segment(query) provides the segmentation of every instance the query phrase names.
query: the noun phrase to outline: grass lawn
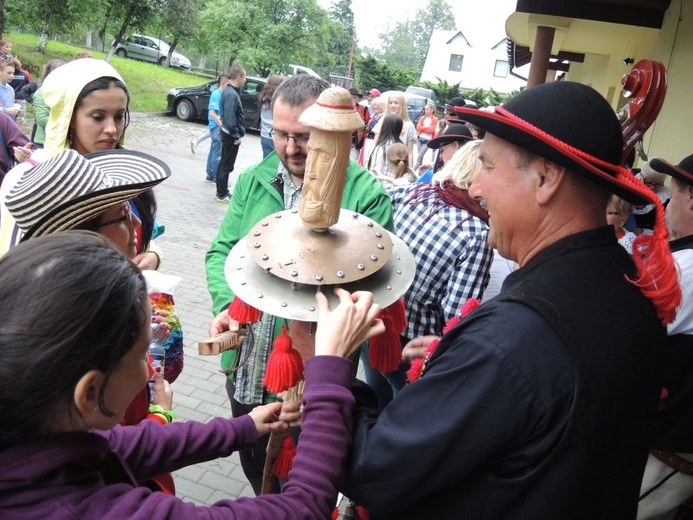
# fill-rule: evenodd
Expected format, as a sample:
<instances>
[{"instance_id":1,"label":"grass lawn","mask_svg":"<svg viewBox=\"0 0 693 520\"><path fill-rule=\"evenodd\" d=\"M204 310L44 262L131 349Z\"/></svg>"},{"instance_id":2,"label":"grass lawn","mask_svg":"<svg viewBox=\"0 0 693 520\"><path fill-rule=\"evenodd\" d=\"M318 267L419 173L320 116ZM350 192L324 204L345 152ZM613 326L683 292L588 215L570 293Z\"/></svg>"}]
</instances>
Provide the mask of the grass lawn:
<instances>
[{"instance_id":1,"label":"grass lawn","mask_svg":"<svg viewBox=\"0 0 693 520\"><path fill-rule=\"evenodd\" d=\"M125 58L120 58L114 55L109 62L124 79L130 93L130 112L157 112L166 110L166 96L170 88L202 84L212 78L208 76L194 72L187 72ZM103 59L105 54L96 50L76 46L49 40L43 53L37 51L39 37L24 33L4 32L3 37L10 40L13 45L12 53L20 59L24 68L30 71L33 79L39 79L42 67L49 60L55 58L71 61L74 55L79 52L89 51L95 58Z\"/></svg>"}]
</instances>

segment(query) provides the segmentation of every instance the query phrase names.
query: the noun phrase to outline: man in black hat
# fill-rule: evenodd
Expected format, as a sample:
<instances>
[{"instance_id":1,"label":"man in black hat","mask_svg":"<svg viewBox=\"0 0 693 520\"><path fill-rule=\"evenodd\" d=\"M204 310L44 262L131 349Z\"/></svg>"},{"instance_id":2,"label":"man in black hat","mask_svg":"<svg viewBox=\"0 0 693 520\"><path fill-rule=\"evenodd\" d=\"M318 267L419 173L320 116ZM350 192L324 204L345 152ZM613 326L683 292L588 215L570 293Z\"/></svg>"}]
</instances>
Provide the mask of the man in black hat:
<instances>
[{"instance_id":1,"label":"man in black hat","mask_svg":"<svg viewBox=\"0 0 693 520\"><path fill-rule=\"evenodd\" d=\"M693 379L690 374L693 367L693 154L682 160L678 165L673 165L662 159L652 159L649 164L655 172L671 176L671 197L667 206L667 222L673 239L669 244L679 269L682 294L682 302L675 320L666 327L669 337L658 417L652 443L652 451L648 461L642 487L638 519L673 517L679 505L693 494Z\"/></svg>"},{"instance_id":2,"label":"man in black hat","mask_svg":"<svg viewBox=\"0 0 693 520\"><path fill-rule=\"evenodd\" d=\"M620 165L623 143L620 125L609 103L592 88L577 83L555 82L526 90L492 112L458 108L461 117L487 130L480 154L481 168L468 193L485 204L490 216L489 244L520 267L505 280L500 294L469 313L426 354L419 378L407 386L379 414L368 388L356 387L354 436L345 493L370 510L371 518L557 519L634 518L659 392L656 357L666 344L665 324L673 319L680 297L674 263L667 246L664 222L660 219L652 236L638 238L635 244L637 268L606 223L605 210L610 191L635 203L654 202L662 212L660 200ZM406 349L427 345L426 340L414 340Z\"/></svg>"},{"instance_id":3,"label":"man in black hat","mask_svg":"<svg viewBox=\"0 0 693 520\"><path fill-rule=\"evenodd\" d=\"M438 150L435 160L433 165L429 164L419 166L419 170L424 172L417 182L430 182L432 176L442 168L446 162L450 160L456 151L473 138L472 134L468 127L460 123L450 124L443 134L434 138L428 142L428 148Z\"/></svg>"}]
</instances>

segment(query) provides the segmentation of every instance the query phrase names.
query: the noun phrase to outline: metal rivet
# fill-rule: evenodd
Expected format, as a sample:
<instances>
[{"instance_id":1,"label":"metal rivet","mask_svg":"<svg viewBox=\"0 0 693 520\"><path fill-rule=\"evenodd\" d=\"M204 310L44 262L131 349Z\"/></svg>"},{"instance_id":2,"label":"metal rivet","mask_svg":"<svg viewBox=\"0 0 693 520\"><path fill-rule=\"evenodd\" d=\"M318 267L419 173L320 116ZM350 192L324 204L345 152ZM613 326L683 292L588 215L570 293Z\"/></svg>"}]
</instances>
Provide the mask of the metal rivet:
<instances>
[{"instance_id":1,"label":"metal rivet","mask_svg":"<svg viewBox=\"0 0 693 520\"><path fill-rule=\"evenodd\" d=\"M261 225L266 227L267 225L268 227L268 223L267 221L263 221L261 224Z\"/></svg>"},{"instance_id":2,"label":"metal rivet","mask_svg":"<svg viewBox=\"0 0 693 520\"><path fill-rule=\"evenodd\" d=\"M364 270L365 268L364 264L358 264L357 267L358 270Z\"/></svg>"},{"instance_id":3,"label":"metal rivet","mask_svg":"<svg viewBox=\"0 0 693 520\"><path fill-rule=\"evenodd\" d=\"M343 271L339 271L336 273L337 277L342 278L343 278L345 277L345 273Z\"/></svg>"},{"instance_id":4,"label":"metal rivet","mask_svg":"<svg viewBox=\"0 0 693 520\"><path fill-rule=\"evenodd\" d=\"M298 275L298 271L294 269L295 270L291 270L290 275L295 277L296 276Z\"/></svg>"},{"instance_id":5,"label":"metal rivet","mask_svg":"<svg viewBox=\"0 0 693 520\"><path fill-rule=\"evenodd\" d=\"M281 302L281 307L287 307L287 303L285 302Z\"/></svg>"},{"instance_id":6,"label":"metal rivet","mask_svg":"<svg viewBox=\"0 0 693 520\"><path fill-rule=\"evenodd\" d=\"M386 286L387 290L391 290L392 288L392 286L388 285Z\"/></svg>"},{"instance_id":7,"label":"metal rivet","mask_svg":"<svg viewBox=\"0 0 693 520\"><path fill-rule=\"evenodd\" d=\"M315 307L314 306L310 306L309 308L308 306L308 310L312 312L313 311L315 311Z\"/></svg>"},{"instance_id":8,"label":"metal rivet","mask_svg":"<svg viewBox=\"0 0 693 520\"><path fill-rule=\"evenodd\" d=\"M282 215L279 213L278 213L274 215L276 219L277 218L281 218Z\"/></svg>"},{"instance_id":9,"label":"metal rivet","mask_svg":"<svg viewBox=\"0 0 693 520\"><path fill-rule=\"evenodd\" d=\"M263 294L258 294L257 297L258 299L262 299L263 298Z\"/></svg>"},{"instance_id":10,"label":"metal rivet","mask_svg":"<svg viewBox=\"0 0 693 520\"><path fill-rule=\"evenodd\" d=\"M385 244L379 243L377 244L377 248L383 250L385 246L383 245Z\"/></svg>"},{"instance_id":11,"label":"metal rivet","mask_svg":"<svg viewBox=\"0 0 693 520\"><path fill-rule=\"evenodd\" d=\"M357 219L359 216L359 214L357 213L355 213L351 216L355 219Z\"/></svg>"},{"instance_id":12,"label":"metal rivet","mask_svg":"<svg viewBox=\"0 0 693 520\"><path fill-rule=\"evenodd\" d=\"M242 287L243 286L247 284L246 283L248 282L245 281L241 282Z\"/></svg>"},{"instance_id":13,"label":"metal rivet","mask_svg":"<svg viewBox=\"0 0 693 520\"><path fill-rule=\"evenodd\" d=\"M376 232L375 235L377 238L381 238L382 237L382 233L380 232Z\"/></svg>"},{"instance_id":14,"label":"metal rivet","mask_svg":"<svg viewBox=\"0 0 693 520\"><path fill-rule=\"evenodd\" d=\"M397 261L398 260L401 260L401 257L400 256L396 256Z\"/></svg>"},{"instance_id":15,"label":"metal rivet","mask_svg":"<svg viewBox=\"0 0 693 520\"><path fill-rule=\"evenodd\" d=\"M298 213L298 209L293 209L292 208L291 213L294 214Z\"/></svg>"},{"instance_id":16,"label":"metal rivet","mask_svg":"<svg viewBox=\"0 0 693 520\"><path fill-rule=\"evenodd\" d=\"M269 259L269 255L267 254L263 254L262 256L262 260L267 260Z\"/></svg>"},{"instance_id":17,"label":"metal rivet","mask_svg":"<svg viewBox=\"0 0 693 520\"><path fill-rule=\"evenodd\" d=\"M378 260L378 256L376 255L371 255L370 258L372 261L376 261Z\"/></svg>"},{"instance_id":18,"label":"metal rivet","mask_svg":"<svg viewBox=\"0 0 693 520\"><path fill-rule=\"evenodd\" d=\"M316 274L315 273L314 278L317 281L321 281L323 280L323 276L320 274Z\"/></svg>"},{"instance_id":19,"label":"metal rivet","mask_svg":"<svg viewBox=\"0 0 693 520\"><path fill-rule=\"evenodd\" d=\"M241 259L245 258L245 254L241 255L240 256Z\"/></svg>"},{"instance_id":20,"label":"metal rivet","mask_svg":"<svg viewBox=\"0 0 693 520\"><path fill-rule=\"evenodd\" d=\"M402 274L402 271L400 270L396 270L397 275L398 274Z\"/></svg>"},{"instance_id":21,"label":"metal rivet","mask_svg":"<svg viewBox=\"0 0 693 520\"><path fill-rule=\"evenodd\" d=\"M261 247L261 243L259 242L255 242L253 245L254 248L259 248Z\"/></svg>"},{"instance_id":22,"label":"metal rivet","mask_svg":"<svg viewBox=\"0 0 693 520\"><path fill-rule=\"evenodd\" d=\"M261 234L262 233L258 230L254 231L254 236L260 236Z\"/></svg>"},{"instance_id":23,"label":"metal rivet","mask_svg":"<svg viewBox=\"0 0 693 520\"><path fill-rule=\"evenodd\" d=\"M374 223L372 222L368 222L368 224L366 224L370 227L373 227L374 225Z\"/></svg>"}]
</instances>

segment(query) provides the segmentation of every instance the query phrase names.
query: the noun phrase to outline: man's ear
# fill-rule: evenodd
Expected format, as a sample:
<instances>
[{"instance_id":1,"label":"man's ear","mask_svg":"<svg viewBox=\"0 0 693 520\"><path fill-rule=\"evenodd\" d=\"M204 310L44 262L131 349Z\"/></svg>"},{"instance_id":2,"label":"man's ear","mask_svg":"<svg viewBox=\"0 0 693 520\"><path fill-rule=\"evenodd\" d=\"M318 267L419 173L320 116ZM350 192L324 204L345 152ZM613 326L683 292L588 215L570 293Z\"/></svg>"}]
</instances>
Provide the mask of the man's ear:
<instances>
[{"instance_id":1,"label":"man's ear","mask_svg":"<svg viewBox=\"0 0 693 520\"><path fill-rule=\"evenodd\" d=\"M541 157L536 159L528 167L534 170L534 173L537 177L536 192L537 202L541 205L546 205L554 196L561 184L565 176L566 172L565 168Z\"/></svg>"},{"instance_id":2,"label":"man's ear","mask_svg":"<svg viewBox=\"0 0 693 520\"><path fill-rule=\"evenodd\" d=\"M688 204L688 208L693 211L693 186L689 185L687 185L687 194L689 198Z\"/></svg>"},{"instance_id":3,"label":"man's ear","mask_svg":"<svg viewBox=\"0 0 693 520\"><path fill-rule=\"evenodd\" d=\"M91 370L79 379L73 394L73 403L85 423L88 427L92 427L104 417L99 406L99 402L102 390L105 374L98 370Z\"/></svg>"}]
</instances>

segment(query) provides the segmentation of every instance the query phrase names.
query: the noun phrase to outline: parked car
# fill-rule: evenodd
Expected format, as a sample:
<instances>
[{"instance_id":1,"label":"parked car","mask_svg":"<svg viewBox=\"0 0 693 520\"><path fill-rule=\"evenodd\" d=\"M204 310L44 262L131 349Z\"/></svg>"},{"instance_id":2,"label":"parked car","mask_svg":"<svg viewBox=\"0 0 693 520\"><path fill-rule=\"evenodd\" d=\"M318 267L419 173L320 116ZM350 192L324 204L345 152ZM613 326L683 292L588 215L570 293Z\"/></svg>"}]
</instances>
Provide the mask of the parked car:
<instances>
[{"instance_id":1,"label":"parked car","mask_svg":"<svg viewBox=\"0 0 693 520\"><path fill-rule=\"evenodd\" d=\"M381 94L381 98L385 99L392 94L397 94L404 95L407 103L407 112L411 121L416 125L419 119L424 113L424 108L427 102L431 103L435 106L435 101L427 97L412 93L397 91L386 91ZM384 112L388 112L387 107L386 107Z\"/></svg>"},{"instance_id":2,"label":"parked car","mask_svg":"<svg viewBox=\"0 0 693 520\"><path fill-rule=\"evenodd\" d=\"M135 34L133 34L117 45L115 52L117 56L124 58L130 58L153 63L164 65L166 61L170 47L167 43L152 37ZM191 61L180 53L174 51L171 57L170 66L187 70L191 69Z\"/></svg>"},{"instance_id":3,"label":"parked car","mask_svg":"<svg viewBox=\"0 0 693 520\"><path fill-rule=\"evenodd\" d=\"M417 94L428 98L436 102L436 97L435 92L431 89L420 87L413 86L409 85L405 90L406 93Z\"/></svg>"},{"instance_id":4,"label":"parked car","mask_svg":"<svg viewBox=\"0 0 693 520\"><path fill-rule=\"evenodd\" d=\"M173 113L183 121L192 121L197 119L206 121L208 116L208 105L211 92L218 87L217 81L213 80L202 85L187 87L175 88L168 91L167 102L168 111ZM267 80L263 78L248 76L240 96L244 112L246 129L260 130L260 111L257 106L258 97Z\"/></svg>"}]
</instances>

